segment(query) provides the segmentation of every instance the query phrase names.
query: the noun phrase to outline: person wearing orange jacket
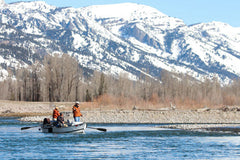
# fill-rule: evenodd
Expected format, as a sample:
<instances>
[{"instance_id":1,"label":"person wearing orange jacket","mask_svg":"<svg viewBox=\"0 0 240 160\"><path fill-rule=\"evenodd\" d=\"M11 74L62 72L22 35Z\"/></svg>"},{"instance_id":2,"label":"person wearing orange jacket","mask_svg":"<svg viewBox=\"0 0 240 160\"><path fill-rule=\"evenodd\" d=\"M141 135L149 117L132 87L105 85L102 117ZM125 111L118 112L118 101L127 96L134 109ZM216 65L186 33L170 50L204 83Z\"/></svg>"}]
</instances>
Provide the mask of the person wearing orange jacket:
<instances>
[{"instance_id":1,"label":"person wearing orange jacket","mask_svg":"<svg viewBox=\"0 0 240 160\"><path fill-rule=\"evenodd\" d=\"M53 109L53 121L57 121L57 117L60 116L59 108L58 107L55 107L54 111Z\"/></svg>"},{"instance_id":2,"label":"person wearing orange jacket","mask_svg":"<svg viewBox=\"0 0 240 160\"><path fill-rule=\"evenodd\" d=\"M72 109L73 113L73 115L75 122L80 122L80 116L82 116L81 112L80 111L80 106L78 101L76 101L76 102Z\"/></svg>"}]
</instances>

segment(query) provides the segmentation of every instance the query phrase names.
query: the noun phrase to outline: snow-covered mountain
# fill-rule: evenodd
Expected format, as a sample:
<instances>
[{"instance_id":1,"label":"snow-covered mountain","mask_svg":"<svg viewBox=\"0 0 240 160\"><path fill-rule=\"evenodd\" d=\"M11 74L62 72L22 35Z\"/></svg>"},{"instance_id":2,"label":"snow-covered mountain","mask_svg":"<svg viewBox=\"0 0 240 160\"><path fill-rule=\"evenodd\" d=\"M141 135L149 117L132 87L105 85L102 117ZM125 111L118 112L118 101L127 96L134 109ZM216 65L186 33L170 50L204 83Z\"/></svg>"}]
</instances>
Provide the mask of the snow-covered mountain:
<instances>
[{"instance_id":1,"label":"snow-covered mountain","mask_svg":"<svg viewBox=\"0 0 240 160\"><path fill-rule=\"evenodd\" d=\"M168 16L151 7L143 5L128 3L111 5L93 6L82 8L59 8L52 6L40 1L5 4L4 1L0 1L0 52L1 76L5 75L7 66L16 67L29 65L37 59L41 59L44 55L57 53L60 54L66 53L76 57L81 65L89 69L101 71L108 74L117 75L123 73L127 73L131 79L136 79L142 74L146 75L153 78L159 76L162 69L176 73L186 73L199 80L203 80L206 77L218 77L223 83L227 83L231 80L240 76L240 47L240 28L231 27L230 25L219 22L202 23L189 26L185 25L182 20Z\"/></svg>"}]
</instances>

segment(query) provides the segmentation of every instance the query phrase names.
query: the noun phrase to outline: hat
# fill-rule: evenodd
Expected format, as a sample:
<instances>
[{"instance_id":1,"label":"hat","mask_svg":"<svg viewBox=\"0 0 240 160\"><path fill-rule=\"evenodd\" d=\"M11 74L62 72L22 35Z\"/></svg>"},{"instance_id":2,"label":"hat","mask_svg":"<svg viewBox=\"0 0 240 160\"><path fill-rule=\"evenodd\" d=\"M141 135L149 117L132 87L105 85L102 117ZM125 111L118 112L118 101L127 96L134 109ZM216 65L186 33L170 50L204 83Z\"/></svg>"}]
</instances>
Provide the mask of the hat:
<instances>
[{"instance_id":1,"label":"hat","mask_svg":"<svg viewBox=\"0 0 240 160\"><path fill-rule=\"evenodd\" d=\"M58 110L59 108L60 107L56 107L54 108Z\"/></svg>"},{"instance_id":2,"label":"hat","mask_svg":"<svg viewBox=\"0 0 240 160\"><path fill-rule=\"evenodd\" d=\"M80 104L79 101L76 101L75 104Z\"/></svg>"}]
</instances>

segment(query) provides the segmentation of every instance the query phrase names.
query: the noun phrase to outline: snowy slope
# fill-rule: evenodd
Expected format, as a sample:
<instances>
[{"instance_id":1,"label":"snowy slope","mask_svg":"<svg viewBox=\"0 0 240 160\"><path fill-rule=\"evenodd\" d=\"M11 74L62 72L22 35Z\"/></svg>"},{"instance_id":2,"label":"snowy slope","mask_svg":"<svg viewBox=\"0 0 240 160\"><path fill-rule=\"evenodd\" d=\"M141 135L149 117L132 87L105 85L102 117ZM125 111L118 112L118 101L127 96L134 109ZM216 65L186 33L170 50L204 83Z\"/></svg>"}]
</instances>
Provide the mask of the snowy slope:
<instances>
[{"instance_id":1,"label":"snowy slope","mask_svg":"<svg viewBox=\"0 0 240 160\"><path fill-rule=\"evenodd\" d=\"M13 61L17 64L25 65L29 65L37 59L41 59L46 54L61 53L66 53L75 56L81 65L90 69L100 71L117 76L122 73L127 73L131 79L137 79L139 75L144 74L152 78L159 77L161 70L163 69L176 73L186 73L199 80L203 80L206 77L218 77L223 83L227 83L231 80L240 76L240 69L238 65L240 61L240 28L235 28L227 24L216 22L202 23L189 26L185 25L182 20L168 16L155 9L148 6L131 3L127 3L111 5L93 6L81 8L59 8L52 6L40 1L30 2L22 2L5 5L0 0L0 23L1 27L0 34L0 61L3 70L8 66L17 67L8 61ZM22 53L16 52L16 47L22 48ZM17 55L28 54L27 59Z\"/></svg>"}]
</instances>

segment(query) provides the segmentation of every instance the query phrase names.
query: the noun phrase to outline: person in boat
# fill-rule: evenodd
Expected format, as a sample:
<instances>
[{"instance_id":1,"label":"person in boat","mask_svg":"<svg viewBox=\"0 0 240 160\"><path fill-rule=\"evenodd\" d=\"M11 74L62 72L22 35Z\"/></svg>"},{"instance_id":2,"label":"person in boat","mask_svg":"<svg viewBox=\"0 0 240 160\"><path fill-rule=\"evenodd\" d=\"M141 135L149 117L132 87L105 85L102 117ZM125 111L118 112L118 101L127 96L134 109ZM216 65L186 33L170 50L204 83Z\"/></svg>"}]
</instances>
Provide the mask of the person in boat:
<instances>
[{"instance_id":1,"label":"person in boat","mask_svg":"<svg viewBox=\"0 0 240 160\"><path fill-rule=\"evenodd\" d=\"M57 126L60 127L67 127L67 126L64 121L64 118L62 113L60 113L60 114L57 118Z\"/></svg>"},{"instance_id":2,"label":"person in boat","mask_svg":"<svg viewBox=\"0 0 240 160\"><path fill-rule=\"evenodd\" d=\"M53 121L57 121L58 116L60 116L59 108L58 107L55 107L54 111L53 109Z\"/></svg>"},{"instance_id":3,"label":"person in boat","mask_svg":"<svg viewBox=\"0 0 240 160\"><path fill-rule=\"evenodd\" d=\"M73 111L73 115L75 122L80 122L80 116L82 116L81 112L80 111L80 105L78 104L80 104L77 100L76 102L72 109Z\"/></svg>"}]
</instances>

